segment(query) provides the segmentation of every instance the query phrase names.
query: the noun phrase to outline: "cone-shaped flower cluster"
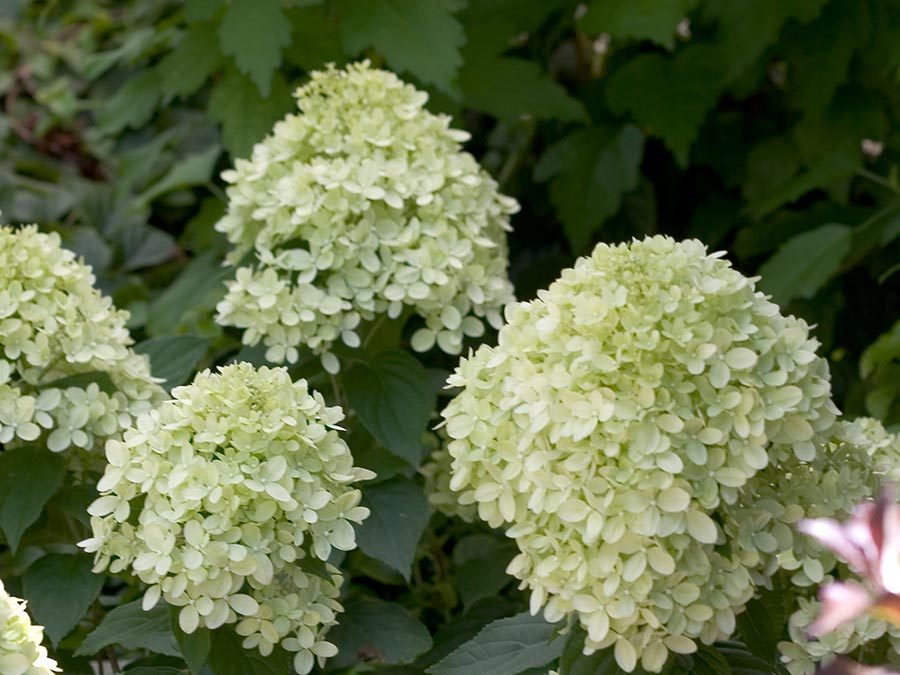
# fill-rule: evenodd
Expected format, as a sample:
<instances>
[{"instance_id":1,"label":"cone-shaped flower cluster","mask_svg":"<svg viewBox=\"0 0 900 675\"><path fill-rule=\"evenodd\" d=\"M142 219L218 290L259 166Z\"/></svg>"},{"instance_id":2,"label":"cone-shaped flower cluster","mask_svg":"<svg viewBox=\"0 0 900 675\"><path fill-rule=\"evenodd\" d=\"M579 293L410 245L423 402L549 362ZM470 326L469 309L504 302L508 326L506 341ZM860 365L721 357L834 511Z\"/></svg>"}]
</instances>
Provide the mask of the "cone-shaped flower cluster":
<instances>
[{"instance_id":1,"label":"cone-shaped flower cluster","mask_svg":"<svg viewBox=\"0 0 900 675\"><path fill-rule=\"evenodd\" d=\"M131 351L132 341L126 327L127 313L118 309L93 286L95 280L90 268L75 259L75 254L61 247L59 235L39 233L35 225L20 229L0 228L0 408L0 441L3 445L35 441L45 433L48 449L59 452L73 446L90 450L98 441L119 435L135 418L163 398L163 392L151 376L147 358Z\"/></svg>"},{"instance_id":2,"label":"cone-shaped flower cluster","mask_svg":"<svg viewBox=\"0 0 900 675\"><path fill-rule=\"evenodd\" d=\"M172 390L173 399L139 418L135 428L126 432L122 441L110 440L106 447L108 466L97 487L101 495L89 508L94 536L80 545L97 556L95 570L130 571L150 586L144 597L145 609L154 606L160 597L180 609L179 624L185 632L235 623L244 645L267 655L277 642L294 653L297 673L309 673L315 657L324 659L337 651L324 635L342 609L337 599L342 578L338 570L326 562L333 549L355 549L354 526L369 515L353 482L373 477L370 471L354 467L351 453L336 429L344 414L339 407L327 407L320 394L310 391L304 379L293 383L285 368L255 368L245 363L223 367L219 373L200 372L192 384Z\"/></svg>"},{"instance_id":3,"label":"cone-shaped flower cluster","mask_svg":"<svg viewBox=\"0 0 900 675\"><path fill-rule=\"evenodd\" d=\"M406 306L425 320L425 327L414 336L413 347L423 352L435 344L448 353L459 353L464 335L481 336L484 318L499 327L501 308L513 298L508 278L505 235L509 215L519 208L513 199L498 194L496 183L460 145L469 134L449 128L449 116L430 114L424 107L427 96L388 72L372 69L365 61L340 70L333 68L313 73L311 81L296 92L300 112L276 124L271 135L254 147L251 159L238 161L223 177L228 183L229 210L216 226L236 246L229 259L239 267L218 310L220 323L243 328L245 344L265 343L270 362L295 362L303 345L322 355L325 367L334 372L340 365L330 349L337 340L351 347L359 346L358 325L381 314L398 317Z\"/></svg>"},{"instance_id":4,"label":"cone-shaped flower cluster","mask_svg":"<svg viewBox=\"0 0 900 675\"><path fill-rule=\"evenodd\" d=\"M549 621L575 611L588 634L586 651L612 646L621 668L660 671L670 651L693 652L696 638L708 643L731 634L737 613L754 593L751 569L742 552L717 547L726 537L716 518L719 506L737 502L743 486L770 463L768 449L775 443L803 462L816 458L818 434L832 427L837 411L831 401L828 368L802 320L785 316L745 277L698 242L654 237L622 246L600 245L533 301L509 306L497 348L484 346L463 362L448 382L463 389L444 411L453 473L451 484L462 504L477 504L479 516L494 527L505 526L521 551L508 570L532 591L532 611L542 608Z\"/></svg>"},{"instance_id":5,"label":"cone-shaped flower cluster","mask_svg":"<svg viewBox=\"0 0 900 675\"><path fill-rule=\"evenodd\" d=\"M0 672L4 675L49 675L53 672L59 672L56 662L48 656L46 648L42 646L43 630L41 626L32 624L25 610L25 602L8 594L0 580Z\"/></svg>"}]
</instances>

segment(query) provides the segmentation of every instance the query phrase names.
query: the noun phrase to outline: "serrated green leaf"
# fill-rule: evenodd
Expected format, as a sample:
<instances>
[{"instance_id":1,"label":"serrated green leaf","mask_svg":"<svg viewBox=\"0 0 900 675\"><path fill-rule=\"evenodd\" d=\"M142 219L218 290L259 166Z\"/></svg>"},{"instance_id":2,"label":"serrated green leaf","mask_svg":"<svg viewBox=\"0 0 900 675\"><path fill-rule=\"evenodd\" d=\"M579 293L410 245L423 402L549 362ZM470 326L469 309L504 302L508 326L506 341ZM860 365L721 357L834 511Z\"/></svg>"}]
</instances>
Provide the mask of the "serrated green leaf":
<instances>
[{"instance_id":1,"label":"serrated green leaf","mask_svg":"<svg viewBox=\"0 0 900 675\"><path fill-rule=\"evenodd\" d=\"M442 0L349 0L341 3L342 12L341 31L346 51L353 53L372 47L385 56L391 69L411 73L423 82L431 84L452 95L457 93L455 82L462 60L460 49L466 40L461 24Z\"/></svg>"},{"instance_id":2,"label":"serrated green leaf","mask_svg":"<svg viewBox=\"0 0 900 675\"><path fill-rule=\"evenodd\" d=\"M682 166L687 166L691 146L707 113L715 105L723 84L723 76L720 53L711 46L697 44L677 50L673 58L655 54L644 54L636 57L624 65L611 76L607 92L608 102L614 112L621 114L627 111L651 134L660 137Z\"/></svg>"},{"instance_id":3,"label":"serrated green leaf","mask_svg":"<svg viewBox=\"0 0 900 675\"><path fill-rule=\"evenodd\" d=\"M674 47L674 39L677 26L696 5L698 0L594 0L587 5L587 10L579 23L583 30L596 34L606 33L615 38L628 38L653 41L670 49Z\"/></svg>"},{"instance_id":4,"label":"serrated green leaf","mask_svg":"<svg viewBox=\"0 0 900 675\"><path fill-rule=\"evenodd\" d=\"M91 573L92 561L88 555L78 555L49 554L39 559L28 568L23 579L23 589L29 612L37 622L43 626L54 647L75 627L98 595L103 585L104 576Z\"/></svg>"},{"instance_id":5,"label":"serrated green leaf","mask_svg":"<svg viewBox=\"0 0 900 675\"><path fill-rule=\"evenodd\" d=\"M516 675L527 669L547 665L562 653L565 640L554 635L558 627L548 623L540 616L531 616L527 611L512 617L498 620L491 623L470 640L426 671L432 675Z\"/></svg>"},{"instance_id":6,"label":"serrated green leaf","mask_svg":"<svg viewBox=\"0 0 900 675\"><path fill-rule=\"evenodd\" d=\"M253 145L264 138L270 131L273 124L294 108L294 100L286 83L278 72L273 77L269 96L263 96L253 81L236 69L229 67L213 88L210 98L208 112L211 118L221 124L224 145L233 157L247 157Z\"/></svg>"},{"instance_id":7,"label":"serrated green leaf","mask_svg":"<svg viewBox=\"0 0 900 675\"><path fill-rule=\"evenodd\" d=\"M8 545L14 553L17 549L22 535L40 516L45 505L61 486L66 469L64 457L39 446L25 446L0 452L0 526L5 534Z\"/></svg>"},{"instance_id":8,"label":"serrated green leaf","mask_svg":"<svg viewBox=\"0 0 900 675\"><path fill-rule=\"evenodd\" d=\"M154 338L141 342L134 347L135 352L147 355L150 359L152 375L164 379L163 387L169 390L186 382L194 371L197 365L206 353L209 343L207 339L195 336L183 335Z\"/></svg>"},{"instance_id":9,"label":"serrated green leaf","mask_svg":"<svg viewBox=\"0 0 900 675\"><path fill-rule=\"evenodd\" d=\"M223 63L221 51L215 48L216 40L216 32L213 24L204 22L190 25L175 48L166 55L159 64L160 84L165 100L170 100L176 96L184 97L196 92Z\"/></svg>"},{"instance_id":10,"label":"serrated green leaf","mask_svg":"<svg viewBox=\"0 0 900 675\"><path fill-rule=\"evenodd\" d=\"M281 63L281 50L290 43L290 25L284 13L281 0L232 0L228 5L218 31L222 52L233 57L238 68L252 79L263 96L267 98L271 92L273 74Z\"/></svg>"},{"instance_id":11,"label":"serrated green leaf","mask_svg":"<svg viewBox=\"0 0 900 675\"><path fill-rule=\"evenodd\" d=\"M466 65L478 60L498 56L510 48L510 40L524 33L530 33L539 28L549 15L567 4L567 0L480 0L476 2L469 2L460 15L465 31L466 38L464 60Z\"/></svg>"},{"instance_id":12,"label":"serrated green leaf","mask_svg":"<svg viewBox=\"0 0 900 675\"><path fill-rule=\"evenodd\" d=\"M618 211L625 193L637 187L640 163L643 150L643 134L631 124L619 129L598 127L574 132L550 148L541 159L535 170L536 180L547 180L551 178L550 197L564 226L567 237L575 254L581 252L604 221Z\"/></svg>"},{"instance_id":13,"label":"serrated green leaf","mask_svg":"<svg viewBox=\"0 0 900 675\"><path fill-rule=\"evenodd\" d=\"M364 654L366 661L385 664L409 664L419 655L431 648L432 641L427 628L400 605L363 595L344 603L345 611L338 626L330 631L328 637L339 649L338 655L329 661L331 667L338 668L350 666L357 662L359 655Z\"/></svg>"},{"instance_id":14,"label":"serrated green leaf","mask_svg":"<svg viewBox=\"0 0 900 675\"><path fill-rule=\"evenodd\" d=\"M782 305L794 298L811 298L837 271L852 245L852 229L845 225L831 223L798 235L786 242L759 270L761 289L772 295L774 301Z\"/></svg>"},{"instance_id":15,"label":"serrated green leaf","mask_svg":"<svg viewBox=\"0 0 900 675\"><path fill-rule=\"evenodd\" d=\"M587 115L581 103L569 95L565 89L542 72L536 63L524 59L498 57L481 60L467 60L458 77L464 102L467 106L490 114L501 119L510 120L528 114L540 119L557 119L563 121L586 121Z\"/></svg>"},{"instance_id":16,"label":"serrated green leaf","mask_svg":"<svg viewBox=\"0 0 900 675\"><path fill-rule=\"evenodd\" d=\"M144 611L141 606L142 600L137 600L130 603L116 607L107 614L97 628L89 634L75 652L76 656L94 654L110 644L117 644L129 649L147 649L156 653L174 656L181 656L171 631L168 609L163 605L158 605L149 611Z\"/></svg>"},{"instance_id":17,"label":"serrated green leaf","mask_svg":"<svg viewBox=\"0 0 900 675\"><path fill-rule=\"evenodd\" d=\"M388 350L375 355L366 362L352 367L341 377L350 404L367 430L388 450L404 460L413 467L417 467L421 461L424 448L422 440L436 402L436 395L430 381L427 371L417 359L405 352L398 350Z\"/></svg>"},{"instance_id":18,"label":"serrated green leaf","mask_svg":"<svg viewBox=\"0 0 900 675\"><path fill-rule=\"evenodd\" d=\"M243 638L239 636L231 629L213 631L208 663L214 675L284 675L290 671L291 658L286 652L278 646L268 657L263 657L257 649L244 649L241 644Z\"/></svg>"},{"instance_id":19,"label":"serrated green leaf","mask_svg":"<svg viewBox=\"0 0 900 675\"><path fill-rule=\"evenodd\" d=\"M343 50L338 23L324 4L308 7L294 7L287 10L288 18L292 26L293 39L283 55L287 63L296 65L308 71L320 68L326 63L342 63L346 58Z\"/></svg>"},{"instance_id":20,"label":"serrated green leaf","mask_svg":"<svg viewBox=\"0 0 900 675\"><path fill-rule=\"evenodd\" d=\"M115 134L127 128L138 128L151 119L161 98L162 93L160 74L154 69L144 69L133 74L108 98L101 101L96 110L97 126L106 134Z\"/></svg>"},{"instance_id":21,"label":"serrated green leaf","mask_svg":"<svg viewBox=\"0 0 900 675\"><path fill-rule=\"evenodd\" d=\"M364 553L385 563L409 580L417 544L429 520L429 512L427 500L420 486L411 480L399 477L368 487L364 493L362 504L370 509L371 514L357 530L357 544Z\"/></svg>"}]
</instances>

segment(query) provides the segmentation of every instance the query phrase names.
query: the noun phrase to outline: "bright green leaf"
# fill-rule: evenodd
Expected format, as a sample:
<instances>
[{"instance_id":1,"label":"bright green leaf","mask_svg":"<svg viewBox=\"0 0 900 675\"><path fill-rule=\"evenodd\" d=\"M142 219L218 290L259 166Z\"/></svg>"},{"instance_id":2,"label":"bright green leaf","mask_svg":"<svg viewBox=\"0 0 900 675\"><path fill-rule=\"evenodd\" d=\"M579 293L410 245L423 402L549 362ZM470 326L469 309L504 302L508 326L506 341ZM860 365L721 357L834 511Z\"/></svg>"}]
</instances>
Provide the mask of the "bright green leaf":
<instances>
[{"instance_id":1,"label":"bright green leaf","mask_svg":"<svg viewBox=\"0 0 900 675\"><path fill-rule=\"evenodd\" d=\"M388 350L373 356L368 362L359 364L348 370L341 378L351 405L365 427L386 449L405 460L413 467L419 466L424 449L422 440L435 405L436 397L425 368L412 356L400 350Z\"/></svg>"},{"instance_id":2,"label":"bright green leaf","mask_svg":"<svg viewBox=\"0 0 900 675\"><path fill-rule=\"evenodd\" d=\"M341 24L342 36L346 51L357 52L371 46L385 56L389 65L393 70L409 72L425 83L432 84L452 95L456 94L455 80L463 61L459 51L466 39L461 25L442 0L350 0L342 3L343 15Z\"/></svg>"},{"instance_id":3,"label":"bright green leaf","mask_svg":"<svg viewBox=\"0 0 900 675\"><path fill-rule=\"evenodd\" d=\"M209 101L208 112L211 118L221 124L224 144L233 157L247 157L253 145L264 138L272 130L273 124L294 108L294 100L286 83L281 75L275 73L268 96L262 96L259 90L252 80L234 68L226 68L224 75L213 88Z\"/></svg>"},{"instance_id":4,"label":"bright green leaf","mask_svg":"<svg viewBox=\"0 0 900 675\"><path fill-rule=\"evenodd\" d=\"M147 354L150 360L152 375L164 379L163 386L168 390L180 385L187 381L199 362L205 354L209 344L208 339L187 335L153 338L137 344L133 349L140 354Z\"/></svg>"},{"instance_id":5,"label":"bright green leaf","mask_svg":"<svg viewBox=\"0 0 900 675\"><path fill-rule=\"evenodd\" d=\"M76 651L75 655L91 655L112 644L117 644L128 649L147 649L156 653L174 656L180 655L170 628L169 611L162 603L149 611L143 611L140 599L112 609L104 618L98 627L88 635Z\"/></svg>"},{"instance_id":6,"label":"bright green leaf","mask_svg":"<svg viewBox=\"0 0 900 675\"><path fill-rule=\"evenodd\" d=\"M38 624L43 625L54 646L75 627L98 595L103 585L104 576L91 573L92 563L90 556L78 555L49 554L39 559L28 568L23 579L24 595L28 602L28 610Z\"/></svg>"},{"instance_id":7,"label":"bright green leaf","mask_svg":"<svg viewBox=\"0 0 900 675\"><path fill-rule=\"evenodd\" d=\"M617 130L599 127L576 131L554 145L542 157L535 170L535 177L539 180L551 179L550 196L564 226L567 237L575 253L580 253L603 222L618 211L624 194L637 187L640 163L643 151L643 136L635 126L629 125Z\"/></svg>"},{"instance_id":8,"label":"bright green leaf","mask_svg":"<svg viewBox=\"0 0 900 675\"><path fill-rule=\"evenodd\" d=\"M535 62L523 59L500 57L467 62L460 72L459 80L464 102L468 106L505 120L515 119L527 113L539 119L556 119L564 121L585 121L587 116L581 103L569 95L563 87L544 74Z\"/></svg>"},{"instance_id":9,"label":"bright green leaf","mask_svg":"<svg viewBox=\"0 0 900 675\"><path fill-rule=\"evenodd\" d=\"M427 500L420 486L413 481L403 478L395 478L370 486L364 492L362 504L370 509L371 514L357 530L357 541L360 549L369 556L385 563L409 580L418 542L429 520L429 510Z\"/></svg>"},{"instance_id":10,"label":"bright green leaf","mask_svg":"<svg viewBox=\"0 0 900 675\"><path fill-rule=\"evenodd\" d=\"M647 132L662 139L682 166L687 166L690 149L709 110L715 105L723 84L720 55L714 47L699 44L685 47L676 51L673 58L654 53L638 55L613 73L608 84L608 102L613 111L620 114L629 111Z\"/></svg>"},{"instance_id":11,"label":"bright green leaf","mask_svg":"<svg viewBox=\"0 0 900 675\"><path fill-rule=\"evenodd\" d=\"M409 664L419 655L430 649L432 642L428 629L402 606L367 596L352 598L344 604L345 610L338 625L328 633L328 639L338 646L339 654L329 662L332 667L338 668L350 666L357 662L357 654L364 653L372 661L385 664Z\"/></svg>"},{"instance_id":12,"label":"bright green leaf","mask_svg":"<svg viewBox=\"0 0 900 675\"><path fill-rule=\"evenodd\" d=\"M531 616L527 611L515 616L492 622L470 640L426 671L432 675L516 675L527 669L545 666L562 653L565 640L555 636L558 627L545 621L542 616Z\"/></svg>"},{"instance_id":13,"label":"bright green leaf","mask_svg":"<svg viewBox=\"0 0 900 675\"><path fill-rule=\"evenodd\" d=\"M852 229L845 225L831 223L798 235L788 241L759 269L761 289L772 295L774 301L782 305L794 298L811 298L837 271L852 245Z\"/></svg>"},{"instance_id":14,"label":"bright green leaf","mask_svg":"<svg viewBox=\"0 0 900 675\"><path fill-rule=\"evenodd\" d=\"M222 52L233 57L238 68L252 79L265 98L271 94L272 78L281 63L281 50L290 43L290 26L284 13L281 0L230 0L219 28L219 36Z\"/></svg>"},{"instance_id":15,"label":"bright green leaf","mask_svg":"<svg viewBox=\"0 0 900 675\"><path fill-rule=\"evenodd\" d=\"M594 0L588 4L586 12L580 22L582 29L595 34L606 33L615 38L631 38L641 40L649 40L671 49L674 45L675 32L679 23L696 4L698 0Z\"/></svg>"},{"instance_id":16,"label":"bright green leaf","mask_svg":"<svg viewBox=\"0 0 900 675\"><path fill-rule=\"evenodd\" d=\"M22 535L40 516L45 505L61 486L65 472L66 465L63 456L38 446L26 446L0 452L0 525L13 552L17 549Z\"/></svg>"}]
</instances>

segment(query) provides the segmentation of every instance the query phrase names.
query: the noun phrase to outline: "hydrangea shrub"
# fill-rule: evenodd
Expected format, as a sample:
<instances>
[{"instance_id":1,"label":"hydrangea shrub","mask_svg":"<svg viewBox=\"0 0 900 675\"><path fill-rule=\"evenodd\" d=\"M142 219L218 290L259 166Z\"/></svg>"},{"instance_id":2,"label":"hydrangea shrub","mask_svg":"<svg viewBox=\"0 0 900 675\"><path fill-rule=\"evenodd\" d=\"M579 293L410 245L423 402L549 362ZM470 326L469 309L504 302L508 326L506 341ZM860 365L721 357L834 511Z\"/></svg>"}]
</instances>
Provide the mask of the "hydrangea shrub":
<instances>
[{"instance_id":1,"label":"hydrangea shrub","mask_svg":"<svg viewBox=\"0 0 900 675\"><path fill-rule=\"evenodd\" d=\"M135 419L161 400L164 393L150 373L147 357L135 353L126 323L129 314L114 307L110 298L102 295L96 287L92 269L76 259L75 254L62 247L59 235L39 232L35 225L17 229L0 227L0 418L0 443L7 447L40 441L56 453L72 447L90 450L107 438L119 436Z\"/></svg>"},{"instance_id":2,"label":"hydrangea shrub","mask_svg":"<svg viewBox=\"0 0 900 675\"><path fill-rule=\"evenodd\" d=\"M752 562L717 547L726 537L714 515L718 507L737 502L742 487L770 463L769 447L776 443L801 462L816 458L816 436L833 425L837 411L831 400L828 367L802 319L784 316L750 280L696 241L679 242L660 236L615 246L601 244L532 301L509 306L497 347L483 346L461 362L448 384L463 388L444 411L453 475L450 485L462 504L476 504L480 518L515 539L520 551L507 570L531 590L532 611L542 610L550 622L574 612L587 632L586 652L612 646L622 669L661 670L669 652L691 653L697 639L710 643L735 631L735 615L753 595Z\"/></svg>"},{"instance_id":3,"label":"hydrangea shrub","mask_svg":"<svg viewBox=\"0 0 900 675\"><path fill-rule=\"evenodd\" d=\"M411 341L417 351L429 350L435 343L445 352L459 354L464 336L481 336L485 320L499 328L501 308L514 297L507 276L506 233L509 215L519 208L514 200L497 193L497 184L460 145L469 134L450 128L450 117L426 111L427 94L364 62L312 73L310 81L296 91L299 112L276 124L271 134L223 176L228 185L228 211L216 226L235 246L228 259L237 269L224 300L218 306L218 322L243 329L244 344L265 343L270 362L296 362L301 346L321 355L326 368L333 372L340 367L332 347L339 342L352 348L360 346L359 324L385 314L396 319L407 307L425 321Z\"/></svg>"},{"instance_id":4,"label":"hydrangea shrub","mask_svg":"<svg viewBox=\"0 0 900 675\"><path fill-rule=\"evenodd\" d=\"M333 549L347 551L356 547L353 525L368 517L368 509L359 505L361 494L353 483L373 477L371 472L353 466L353 459L337 428L344 415L339 407L330 406L302 380L294 382L284 368L258 368L242 363L199 373L192 384L174 389L170 400L140 417L122 440L107 441L108 468L97 486L101 496L89 507L93 536L79 545L96 555L95 571L130 572L148 585L142 606L148 610L161 599L180 609L177 618L184 633L232 624L247 648L256 648L265 656L277 644L294 653L294 666L299 674L309 673L317 656L320 661L337 653L325 635L343 608L338 600L342 576L328 561Z\"/></svg>"},{"instance_id":5,"label":"hydrangea shrub","mask_svg":"<svg viewBox=\"0 0 900 675\"><path fill-rule=\"evenodd\" d=\"M26 603L21 599L11 596L0 580L0 672L4 675L50 675L54 672L60 672L56 662L49 657L46 648L42 645L43 635L43 628L32 623L26 611Z\"/></svg>"}]
</instances>

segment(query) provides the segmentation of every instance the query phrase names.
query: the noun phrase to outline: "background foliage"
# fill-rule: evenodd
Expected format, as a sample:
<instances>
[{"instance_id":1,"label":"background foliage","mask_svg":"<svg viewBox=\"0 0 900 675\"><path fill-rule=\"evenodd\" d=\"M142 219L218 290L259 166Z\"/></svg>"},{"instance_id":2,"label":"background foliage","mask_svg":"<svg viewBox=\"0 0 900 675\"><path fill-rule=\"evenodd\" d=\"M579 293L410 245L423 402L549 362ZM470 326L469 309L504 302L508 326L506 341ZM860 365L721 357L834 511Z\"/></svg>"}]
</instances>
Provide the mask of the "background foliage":
<instances>
[{"instance_id":1,"label":"background foliage","mask_svg":"<svg viewBox=\"0 0 900 675\"><path fill-rule=\"evenodd\" d=\"M218 173L245 155L293 105L291 92L313 68L367 57L431 92L430 109L448 113L474 137L467 147L522 205L511 235L511 273L519 298L529 298L598 241L615 241L660 232L726 249L741 272L763 275L763 286L784 308L811 321L834 368L836 398L848 415L872 414L891 426L900 423L900 325L897 321L900 236L900 3L877 0L444 0L113 0L0 1L0 208L7 223L32 222L55 231L93 266L103 290L131 314L130 329L168 388L186 381L196 369L238 358L262 362L259 350L241 350L239 335L214 325L211 311L223 293L225 239L211 229L225 205ZM357 417L349 442L359 462L378 471L380 480L365 491L373 515L359 533L360 549L343 562L352 579L341 626L333 634L342 651L328 666L333 672L411 675L431 666L437 675L541 673L559 656L561 673L588 674L614 668L608 656L583 657L528 614L503 570L512 553L508 541L488 531L428 515L418 467L427 451L421 440L452 358L434 353L419 361L399 350L410 337L397 322L371 336L339 395ZM88 657L98 653L140 675L212 669L218 675L280 672L277 661L256 659L227 634L182 636L163 607L142 613L133 588L89 574L90 561L70 544L86 533L83 507L93 495L89 488L60 489L62 473L48 454L27 504L5 498L23 470L9 452L0 456L1 574L43 624L67 673L88 673ZM776 671L773 625L783 626L784 607L765 597L750 607L739 628L743 640L671 666L702 672ZM291 370L332 391L314 358ZM523 643L507 655L508 635ZM476 645L450 654L477 633Z\"/></svg>"}]
</instances>

